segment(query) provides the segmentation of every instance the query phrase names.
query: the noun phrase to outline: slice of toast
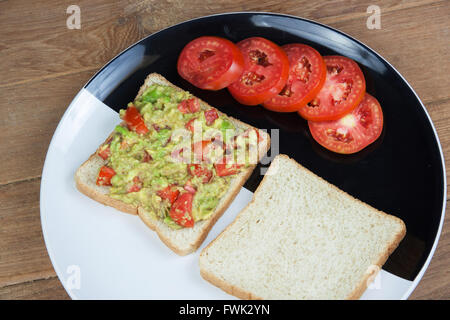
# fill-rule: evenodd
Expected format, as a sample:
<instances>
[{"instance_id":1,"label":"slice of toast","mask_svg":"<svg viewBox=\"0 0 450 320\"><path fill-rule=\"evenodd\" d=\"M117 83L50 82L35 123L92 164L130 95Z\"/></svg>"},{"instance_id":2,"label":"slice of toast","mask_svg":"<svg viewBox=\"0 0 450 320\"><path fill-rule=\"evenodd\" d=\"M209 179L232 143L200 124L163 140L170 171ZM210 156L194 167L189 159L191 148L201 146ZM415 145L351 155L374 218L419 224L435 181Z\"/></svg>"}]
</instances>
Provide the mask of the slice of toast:
<instances>
[{"instance_id":1,"label":"slice of toast","mask_svg":"<svg viewBox=\"0 0 450 320\"><path fill-rule=\"evenodd\" d=\"M175 230L169 227L159 219L155 219L150 213L146 212L143 208L125 203L119 200L114 199L109 196L109 187L97 186L96 181L99 170L106 162L94 152L89 159L80 166L75 175L75 179L78 190L93 199L101 203L115 208L126 213L137 214L147 226L154 230L165 244L176 253L180 255L185 255L193 252L199 247L206 237L212 227L228 207L252 172L256 164L250 166L235 176L231 181L227 193L220 199L219 203L211 217L206 220L196 222L193 228L186 228ZM153 84L158 84L170 86L178 90L182 90L172 84L159 74L151 73L146 79L139 91L137 97L141 96L144 92L146 88ZM265 131L257 129L261 140L258 145L258 161L261 160L268 150L270 145L270 137ZM251 128L256 129L249 125L230 117L226 117L238 128L247 129ZM201 108L205 110L213 108L206 103L200 100ZM219 114L223 113L217 110Z\"/></svg>"},{"instance_id":2,"label":"slice of toast","mask_svg":"<svg viewBox=\"0 0 450 320\"><path fill-rule=\"evenodd\" d=\"M203 278L230 294L243 299L355 299L359 298L375 275L398 245L406 233L405 225L401 219L377 210L342 191L306 169L285 155L280 155L275 158L249 204L226 229L201 252L199 260L201 274Z\"/></svg>"}]
</instances>

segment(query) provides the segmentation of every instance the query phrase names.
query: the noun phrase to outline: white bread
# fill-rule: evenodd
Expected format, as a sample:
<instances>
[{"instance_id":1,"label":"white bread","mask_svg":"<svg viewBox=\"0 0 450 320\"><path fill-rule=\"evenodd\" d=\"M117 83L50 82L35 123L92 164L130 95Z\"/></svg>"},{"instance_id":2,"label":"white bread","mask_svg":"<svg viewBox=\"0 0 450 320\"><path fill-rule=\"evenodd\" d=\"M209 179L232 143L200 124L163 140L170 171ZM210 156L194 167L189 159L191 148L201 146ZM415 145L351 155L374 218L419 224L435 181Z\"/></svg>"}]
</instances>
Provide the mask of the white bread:
<instances>
[{"instance_id":1,"label":"white bread","mask_svg":"<svg viewBox=\"0 0 450 320\"><path fill-rule=\"evenodd\" d=\"M406 229L402 220L382 212L352 197L314 174L285 155L280 155L275 158L249 204L227 228L201 252L199 261L201 274L203 278L230 294L243 299L358 299L366 288L374 270L379 270L405 235Z\"/></svg>"},{"instance_id":2,"label":"white bread","mask_svg":"<svg viewBox=\"0 0 450 320\"><path fill-rule=\"evenodd\" d=\"M228 191L221 199L216 209L210 218L196 223L193 228L185 228L178 230L172 229L158 219L154 219L150 214L140 207L127 204L119 200L114 199L108 196L109 191L109 187L97 186L96 181L100 167L104 165L105 161L95 153L79 167L75 175L75 179L78 190L93 199L101 203L115 208L126 213L137 214L147 226L156 231L161 240L171 249L176 253L180 255L185 255L194 252L201 244L214 224L229 206L241 188L252 172L256 165L252 165L237 175L231 182ZM137 96L142 95L146 88L155 83L170 86L178 90L182 90L172 84L159 74L151 73L146 79ZM266 132L258 129L259 135L262 139L258 146L258 160L261 160L269 148L270 144L270 137ZM253 127L235 119L228 117L229 120L237 127L245 129L253 128ZM213 108L206 103L200 100L202 109L208 109Z\"/></svg>"}]
</instances>

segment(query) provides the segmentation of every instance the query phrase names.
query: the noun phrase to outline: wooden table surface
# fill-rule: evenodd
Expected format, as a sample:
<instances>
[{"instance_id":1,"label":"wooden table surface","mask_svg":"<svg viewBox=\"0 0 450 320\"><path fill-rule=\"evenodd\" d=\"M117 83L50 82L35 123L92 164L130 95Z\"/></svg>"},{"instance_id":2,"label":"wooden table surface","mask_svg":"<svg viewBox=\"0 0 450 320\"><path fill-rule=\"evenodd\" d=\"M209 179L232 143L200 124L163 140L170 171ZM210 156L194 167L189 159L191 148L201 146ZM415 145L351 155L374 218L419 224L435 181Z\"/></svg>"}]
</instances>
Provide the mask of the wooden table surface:
<instances>
[{"instance_id":1,"label":"wooden table surface","mask_svg":"<svg viewBox=\"0 0 450 320\"><path fill-rule=\"evenodd\" d=\"M0 5L0 131L4 135L0 143L0 299L69 299L58 279L47 254L41 230L39 206L39 193L42 167L50 140L61 117L76 94L98 69L121 51L140 39L158 30L188 19L216 13L238 11L262 11L284 13L311 19L338 29L362 41L386 58L406 78L422 99L437 129L446 160L446 168L450 168L450 88L449 33L450 1L413 0L359 1L242 0L232 1L202 0L124 0L118 1L96 0L59 1L53 0L30 1L22 0L1 0ZM447 214L438 246L430 266L410 299L450 299L450 222ZM66 10L73 3L81 8L81 29L68 29L65 24L68 17ZM378 5L381 9L381 29L367 29L368 5Z\"/></svg>"}]
</instances>

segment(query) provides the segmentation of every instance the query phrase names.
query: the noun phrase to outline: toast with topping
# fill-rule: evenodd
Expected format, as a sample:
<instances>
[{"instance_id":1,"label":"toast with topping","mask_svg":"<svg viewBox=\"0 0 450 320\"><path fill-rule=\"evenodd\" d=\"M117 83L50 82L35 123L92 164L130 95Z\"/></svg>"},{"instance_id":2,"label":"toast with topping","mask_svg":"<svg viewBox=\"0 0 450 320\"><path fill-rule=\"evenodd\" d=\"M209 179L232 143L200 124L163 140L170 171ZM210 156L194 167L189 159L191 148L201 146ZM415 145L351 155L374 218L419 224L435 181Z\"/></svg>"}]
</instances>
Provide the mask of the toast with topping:
<instances>
[{"instance_id":1,"label":"toast with topping","mask_svg":"<svg viewBox=\"0 0 450 320\"><path fill-rule=\"evenodd\" d=\"M115 128L105 141L89 159L80 166L75 175L75 179L78 190L94 200L124 212L138 215L146 225L156 232L162 241L177 254L184 255L191 253L199 247L214 224L228 207L252 172L256 165L268 151L270 144L270 137L266 132L227 116L189 93L175 86L158 74L152 73L146 79L135 100L119 113L123 122Z\"/></svg>"}]
</instances>

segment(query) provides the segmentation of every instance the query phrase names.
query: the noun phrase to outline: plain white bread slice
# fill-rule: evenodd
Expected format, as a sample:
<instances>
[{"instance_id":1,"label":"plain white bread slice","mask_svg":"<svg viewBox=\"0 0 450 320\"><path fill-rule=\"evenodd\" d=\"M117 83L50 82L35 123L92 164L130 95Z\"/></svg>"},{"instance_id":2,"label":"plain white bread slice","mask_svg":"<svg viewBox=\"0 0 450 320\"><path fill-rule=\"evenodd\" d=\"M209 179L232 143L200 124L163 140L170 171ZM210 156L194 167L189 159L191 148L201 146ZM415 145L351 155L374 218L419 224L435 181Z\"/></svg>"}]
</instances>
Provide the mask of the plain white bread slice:
<instances>
[{"instance_id":1,"label":"plain white bread slice","mask_svg":"<svg viewBox=\"0 0 450 320\"><path fill-rule=\"evenodd\" d=\"M227 228L201 252L199 263L202 277L228 293L244 299L358 299L366 288L374 270L379 270L405 235L406 229L402 220L377 210L342 191L306 169L285 155L280 155L275 158L249 204Z\"/></svg>"},{"instance_id":2,"label":"plain white bread slice","mask_svg":"<svg viewBox=\"0 0 450 320\"><path fill-rule=\"evenodd\" d=\"M105 164L104 160L94 153L87 161L80 166L75 175L76 187L84 194L101 203L115 208L121 211L133 214L138 214L144 223L157 233L161 240L171 249L176 253L180 255L185 255L193 252L199 247L206 237L211 228L229 206L241 188L252 172L256 165L252 165L237 175L231 182L227 192L221 199L216 209L210 218L204 221L197 222L193 228L188 228L177 230L172 229L158 219L153 218L151 214L140 208L109 197L109 187L100 187L96 185L96 179L100 168ZM269 148L270 144L270 137L266 132L255 128L238 120L228 117L229 120L237 127L244 129L248 129L252 128L258 130L261 141L258 146L258 160L261 160ZM146 79L137 96L142 95L146 88L155 83L170 86L178 90L182 90L172 84L159 74L151 73ZM213 108L201 100L201 106L204 110Z\"/></svg>"}]
</instances>

